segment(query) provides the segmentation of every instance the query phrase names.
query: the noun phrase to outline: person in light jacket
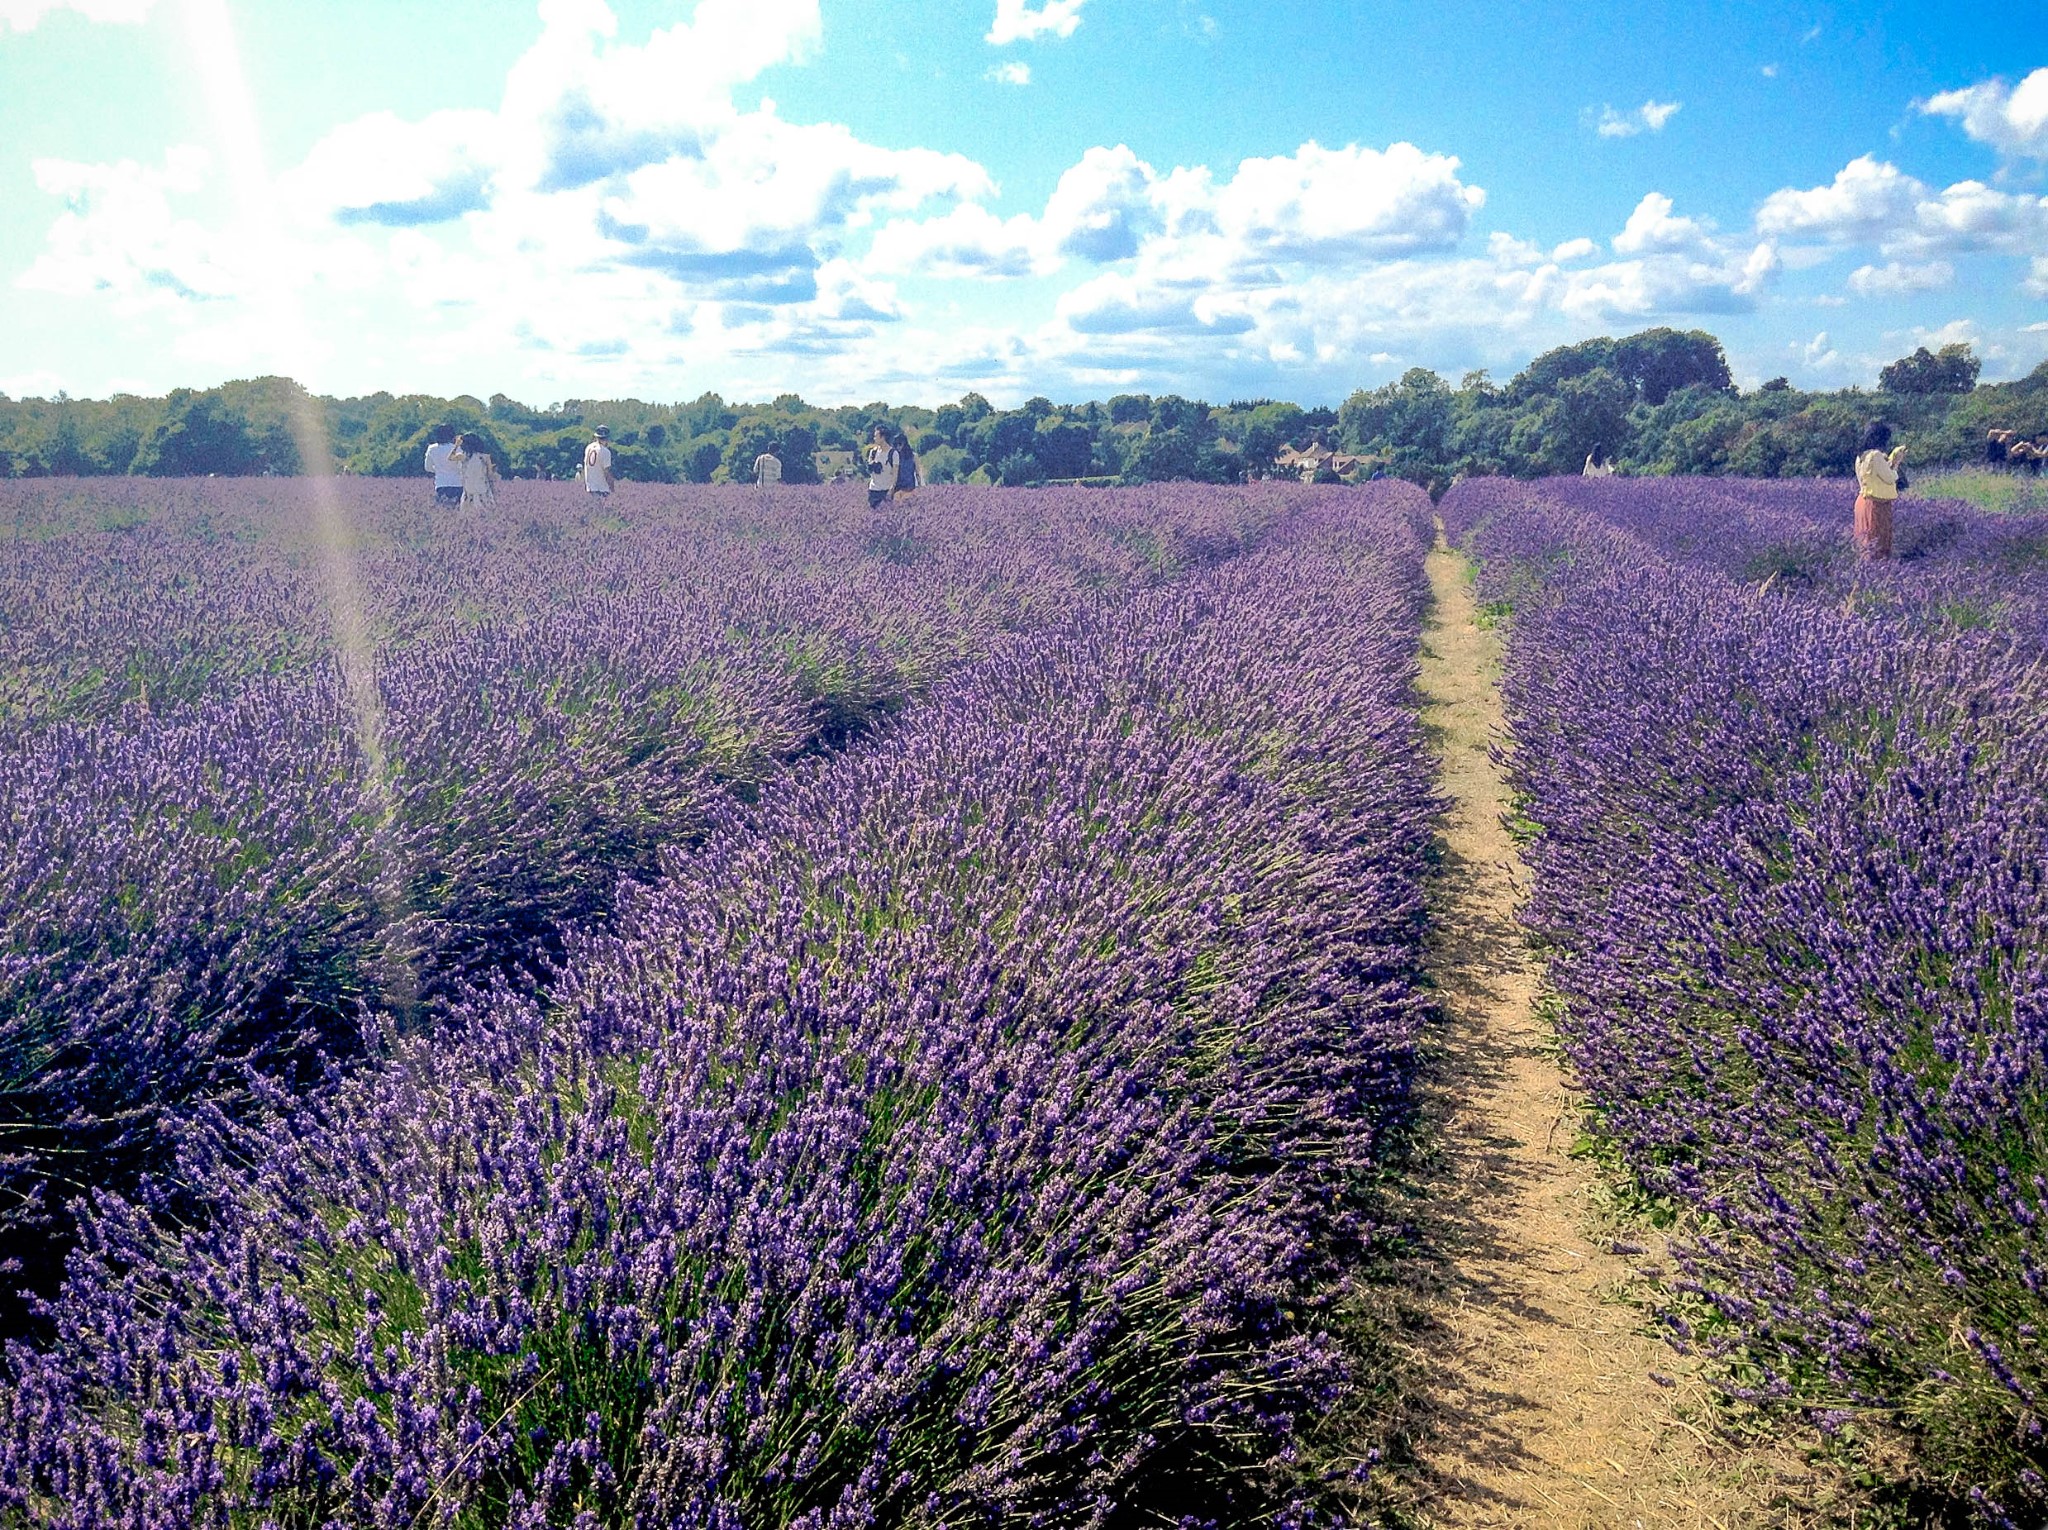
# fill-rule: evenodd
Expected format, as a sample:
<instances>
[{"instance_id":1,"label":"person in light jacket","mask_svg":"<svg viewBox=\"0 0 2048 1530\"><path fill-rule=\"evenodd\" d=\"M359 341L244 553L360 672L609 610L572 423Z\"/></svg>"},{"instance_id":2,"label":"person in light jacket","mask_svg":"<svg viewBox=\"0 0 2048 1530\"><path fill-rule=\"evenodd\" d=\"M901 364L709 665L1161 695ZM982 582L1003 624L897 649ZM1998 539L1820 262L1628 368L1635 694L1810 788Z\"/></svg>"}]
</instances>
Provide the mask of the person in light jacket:
<instances>
[{"instance_id":1,"label":"person in light jacket","mask_svg":"<svg viewBox=\"0 0 2048 1530\"><path fill-rule=\"evenodd\" d=\"M460 437L455 461L459 464L462 478L461 504L465 506L495 506L495 489L499 474L482 438L474 433L465 433Z\"/></svg>"},{"instance_id":2,"label":"person in light jacket","mask_svg":"<svg viewBox=\"0 0 2048 1530\"><path fill-rule=\"evenodd\" d=\"M1854 506L1854 535L1859 551L1865 558L1882 560L1892 558L1895 502L1906 481L1900 470L1904 447L1891 447L1891 429L1884 421L1874 421L1867 430L1854 464L1859 493Z\"/></svg>"}]
</instances>

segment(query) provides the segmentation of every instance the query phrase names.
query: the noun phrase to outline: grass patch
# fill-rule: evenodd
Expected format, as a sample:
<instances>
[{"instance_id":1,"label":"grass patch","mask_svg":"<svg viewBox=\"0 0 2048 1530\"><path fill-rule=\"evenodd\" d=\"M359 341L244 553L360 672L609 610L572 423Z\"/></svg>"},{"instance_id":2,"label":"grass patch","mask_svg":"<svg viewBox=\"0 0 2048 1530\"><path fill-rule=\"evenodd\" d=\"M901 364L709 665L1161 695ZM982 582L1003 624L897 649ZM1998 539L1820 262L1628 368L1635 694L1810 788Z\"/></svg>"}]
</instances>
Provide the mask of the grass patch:
<instances>
[{"instance_id":1,"label":"grass patch","mask_svg":"<svg viewBox=\"0 0 2048 1530\"><path fill-rule=\"evenodd\" d=\"M1980 510L1996 513L2023 513L2048 511L2048 479L1985 467L1946 471L1935 471L1914 477L1913 497L1929 499L1958 499Z\"/></svg>"}]
</instances>

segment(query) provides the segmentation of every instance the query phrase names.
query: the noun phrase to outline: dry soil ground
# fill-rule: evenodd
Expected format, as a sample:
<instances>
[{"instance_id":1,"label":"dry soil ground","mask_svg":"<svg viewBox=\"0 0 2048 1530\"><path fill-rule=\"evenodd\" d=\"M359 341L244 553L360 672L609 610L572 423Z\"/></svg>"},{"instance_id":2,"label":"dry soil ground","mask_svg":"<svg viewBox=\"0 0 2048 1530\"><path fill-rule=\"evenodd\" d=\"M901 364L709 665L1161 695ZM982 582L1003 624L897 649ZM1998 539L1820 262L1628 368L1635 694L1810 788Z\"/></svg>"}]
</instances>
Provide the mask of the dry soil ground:
<instances>
[{"instance_id":1,"label":"dry soil ground","mask_svg":"<svg viewBox=\"0 0 2048 1530\"><path fill-rule=\"evenodd\" d=\"M1502 736L1499 634L1481 627L1464 560L1440 544L1428 562L1436 609L1423 646L1424 716L1442 754L1444 864L1436 882L1434 971L1444 1005L1444 1035L1426 1089L1424 1140L1435 1144L1418 1196L1417 1349L1422 1390L1410 1492L1416 1515L1437 1526L1724 1527L1783 1524L1782 1503L1798 1494L1805 1463L1780 1452L1734 1450L1701 1425L1708 1398L1671 1350L1649 1335L1643 1313L1616 1298L1642 1260L1619 1257L1599 1230L1599 1170L1571 1154L1579 1116L1537 1004L1540 974L1513 916L1528 876L1505 822L1509 791L1491 750Z\"/></svg>"}]
</instances>

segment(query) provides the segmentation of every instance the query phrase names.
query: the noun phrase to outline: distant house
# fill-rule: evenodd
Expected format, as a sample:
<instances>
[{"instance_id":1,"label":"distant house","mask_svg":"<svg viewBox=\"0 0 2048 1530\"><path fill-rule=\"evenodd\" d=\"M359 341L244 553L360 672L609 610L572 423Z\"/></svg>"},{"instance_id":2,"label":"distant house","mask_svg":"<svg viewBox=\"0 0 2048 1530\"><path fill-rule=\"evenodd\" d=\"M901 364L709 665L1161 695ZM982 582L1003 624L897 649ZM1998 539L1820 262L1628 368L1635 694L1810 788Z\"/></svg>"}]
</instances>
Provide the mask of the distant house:
<instances>
[{"instance_id":1,"label":"distant house","mask_svg":"<svg viewBox=\"0 0 2048 1530\"><path fill-rule=\"evenodd\" d=\"M1304 483L1312 482L1326 470L1344 478L1349 478L1363 471L1368 471L1383 460L1374 457L1342 453L1312 442L1303 448L1283 447L1274 457L1275 467L1284 473L1297 474Z\"/></svg>"}]
</instances>

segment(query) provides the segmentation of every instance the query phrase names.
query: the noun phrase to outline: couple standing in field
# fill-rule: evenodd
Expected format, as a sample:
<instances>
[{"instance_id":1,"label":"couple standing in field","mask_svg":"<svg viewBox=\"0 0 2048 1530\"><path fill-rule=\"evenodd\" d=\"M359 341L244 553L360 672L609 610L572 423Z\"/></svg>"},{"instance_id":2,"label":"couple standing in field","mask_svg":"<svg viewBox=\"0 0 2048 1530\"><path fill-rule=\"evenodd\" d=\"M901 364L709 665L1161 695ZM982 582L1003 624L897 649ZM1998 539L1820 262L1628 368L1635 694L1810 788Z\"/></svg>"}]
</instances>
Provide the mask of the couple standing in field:
<instances>
[{"instance_id":1,"label":"couple standing in field","mask_svg":"<svg viewBox=\"0 0 2048 1530\"><path fill-rule=\"evenodd\" d=\"M435 426L425 453L425 470L433 476L435 503L445 505L493 505L500 474L481 437L474 433L457 434L453 426L445 423ZM590 495L608 497L616 486L608 426L598 426L584 451L579 475Z\"/></svg>"},{"instance_id":2,"label":"couple standing in field","mask_svg":"<svg viewBox=\"0 0 2048 1530\"><path fill-rule=\"evenodd\" d=\"M870 443L865 454L865 464L868 470L868 500L871 509L877 509L887 500L913 493L921 484L921 470L916 454L911 448L905 433L878 423L873 427Z\"/></svg>"},{"instance_id":3,"label":"couple standing in field","mask_svg":"<svg viewBox=\"0 0 2048 1530\"><path fill-rule=\"evenodd\" d=\"M481 437L473 432L459 435L451 424L437 424L425 453L425 470L433 475L435 503L453 506L494 504L499 473Z\"/></svg>"}]
</instances>

